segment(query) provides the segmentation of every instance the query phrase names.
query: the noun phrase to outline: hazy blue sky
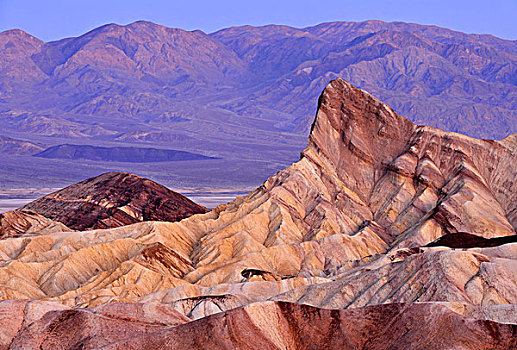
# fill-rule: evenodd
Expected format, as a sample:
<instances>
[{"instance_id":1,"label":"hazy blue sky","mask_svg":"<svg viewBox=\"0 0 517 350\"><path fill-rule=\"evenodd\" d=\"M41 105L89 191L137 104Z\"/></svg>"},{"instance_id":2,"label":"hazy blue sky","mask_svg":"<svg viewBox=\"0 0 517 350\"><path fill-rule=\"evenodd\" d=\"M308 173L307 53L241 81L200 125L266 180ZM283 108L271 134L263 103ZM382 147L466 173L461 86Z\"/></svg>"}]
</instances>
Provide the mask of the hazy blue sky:
<instances>
[{"instance_id":1,"label":"hazy blue sky","mask_svg":"<svg viewBox=\"0 0 517 350\"><path fill-rule=\"evenodd\" d=\"M402 21L426 24L433 24L470 33L488 33L508 39L517 40L516 16L517 12L517 0L355 0L351 1L345 0L296 0L256 0L252 1L240 0L209 1L195 0L149 0L145 1L127 0L0 0L0 31L15 28L20 28L44 40L52 40L70 36L77 36L98 26L108 23L126 24L142 19L173 27L177 27L189 30L200 29L206 32L212 32L225 27L247 24L258 25L274 23L302 27L328 21L360 21L370 19L378 19L386 21Z\"/></svg>"}]
</instances>

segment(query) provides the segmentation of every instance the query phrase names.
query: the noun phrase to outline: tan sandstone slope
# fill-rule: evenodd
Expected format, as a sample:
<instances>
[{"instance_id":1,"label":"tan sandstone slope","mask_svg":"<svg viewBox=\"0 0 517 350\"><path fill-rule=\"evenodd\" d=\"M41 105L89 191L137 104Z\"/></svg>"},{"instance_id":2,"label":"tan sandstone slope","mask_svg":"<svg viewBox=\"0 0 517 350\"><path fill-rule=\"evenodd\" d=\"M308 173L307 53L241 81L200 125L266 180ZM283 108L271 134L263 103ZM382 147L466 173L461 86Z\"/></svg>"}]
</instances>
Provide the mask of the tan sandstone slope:
<instances>
[{"instance_id":1,"label":"tan sandstone slope","mask_svg":"<svg viewBox=\"0 0 517 350\"><path fill-rule=\"evenodd\" d=\"M296 348L303 339L314 339L314 344L331 344L321 337L346 337L364 322L370 326L355 344L336 343L332 346L375 348L403 347L408 344L440 348L443 337L450 335L452 345L478 349L486 338L486 348L511 348L516 345L517 244L513 238L517 226L516 143L512 137L502 141L479 140L425 126L417 126L365 92L341 80L333 80L320 96L318 113L300 161L274 175L254 192L205 214L196 215L176 223L146 222L111 229L29 235L0 241L0 298L49 300L57 311L28 320L20 315L21 326L4 336L47 346L71 329L81 329L73 346L100 347L91 338L102 333L110 348L127 348L124 339L131 338L126 331L104 335L107 320L100 311L112 302L137 303L127 307L158 307L169 316L145 323L157 327L152 334L135 317L135 344L176 347L187 346L211 348L211 342L221 340L220 347L232 347L222 339L246 337L242 328L254 324L257 339L268 338L263 348ZM306 327L335 327L334 332L320 334ZM293 302L329 309L351 309L343 311L325 311L283 302ZM115 306L111 319L124 319L124 308ZM492 244L471 245L470 235L481 237ZM444 235L456 244L431 244ZM182 334L205 336L204 340L187 340ZM282 319L285 308L292 308L292 318ZM435 334L435 341L421 336L427 332ZM178 322L188 322L181 326L171 325L170 317ZM281 334L274 333L283 326L291 329ZM231 309L237 309L220 315L206 316ZM240 348L250 347L243 343L233 343ZM70 307L89 309L57 310ZM85 330L76 324L94 327ZM147 314L134 311L140 318Z\"/></svg>"},{"instance_id":2,"label":"tan sandstone slope","mask_svg":"<svg viewBox=\"0 0 517 350\"><path fill-rule=\"evenodd\" d=\"M47 218L33 211L10 211L5 213L0 214L0 239L25 235L33 233L40 234L44 234L56 232L70 232L72 230L63 224Z\"/></svg>"}]
</instances>

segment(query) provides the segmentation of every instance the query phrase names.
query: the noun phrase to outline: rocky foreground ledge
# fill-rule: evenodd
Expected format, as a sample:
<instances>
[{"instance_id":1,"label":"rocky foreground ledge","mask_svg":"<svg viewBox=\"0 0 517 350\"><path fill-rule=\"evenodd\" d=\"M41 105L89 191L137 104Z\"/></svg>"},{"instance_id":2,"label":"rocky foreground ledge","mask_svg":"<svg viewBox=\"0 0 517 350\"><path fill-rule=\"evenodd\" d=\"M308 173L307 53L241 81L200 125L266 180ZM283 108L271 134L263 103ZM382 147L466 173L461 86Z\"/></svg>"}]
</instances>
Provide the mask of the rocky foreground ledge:
<instances>
[{"instance_id":1,"label":"rocky foreground ledge","mask_svg":"<svg viewBox=\"0 0 517 350\"><path fill-rule=\"evenodd\" d=\"M426 348L511 349L517 347L517 245L515 241L517 222L517 137L510 137L502 141L479 140L429 127L415 125L378 100L340 79L331 82L320 97L318 111L307 146L298 162L274 175L255 191L207 213L195 215L178 222L145 222L114 228L74 232L60 226L56 232L34 229L0 241L0 297L7 300L0 303L0 317L14 320L0 332L1 346L15 348L201 348L286 349L309 348L391 349Z\"/></svg>"},{"instance_id":2,"label":"rocky foreground ledge","mask_svg":"<svg viewBox=\"0 0 517 350\"><path fill-rule=\"evenodd\" d=\"M91 309L73 309L38 301L0 301L0 320L9 326L0 330L0 347L14 349L168 349L172 348L185 349L302 349L466 349L511 349L516 347L516 306L470 306L458 303L395 303L344 310L327 310L305 305L280 302L260 302L203 318L193 322L169 306L161 304L127 304L113 303ZM9 319L7 315L17 316Z\"/></svg>"}]
</instances>

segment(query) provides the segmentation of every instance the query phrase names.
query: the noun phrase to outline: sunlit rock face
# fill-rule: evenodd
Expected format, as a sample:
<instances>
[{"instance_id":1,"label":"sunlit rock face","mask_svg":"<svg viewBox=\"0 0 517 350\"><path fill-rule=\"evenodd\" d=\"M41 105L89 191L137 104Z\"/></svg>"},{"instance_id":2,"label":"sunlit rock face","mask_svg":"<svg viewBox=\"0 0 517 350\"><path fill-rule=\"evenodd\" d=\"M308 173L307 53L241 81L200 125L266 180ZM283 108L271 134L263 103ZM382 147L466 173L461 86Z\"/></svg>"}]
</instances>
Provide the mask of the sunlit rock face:
<instances>
[{"instance_id":1,"label":"sunlit rock face","mask_svg":"<svg viewBox=\"0 0 517 350\"><path fill-rule=\"evenodd\" d=\"M58 232L69 232L72 230L60 222L54 221L39 214L33 211L28 210L22 211L16 210L0 214L0 239L10 238L32 233L43 234Z\"/></svg>"},{"instance_id":2,"label":"sunlit rock face","mask_svg":"<svg viewBox=\"0 0 517 350\"><path fill-rule=\"evenodd\" d=\"M377 99L342 80L333 80L323 92L307 146L298 162L273 176L251 194L204 214L195 215L178 222L146 222L103 230L30 234L0 240L0 291L2 299L34 299L52 303L51 312L42 312L29 323L24 318L21 304L7 312L18 316L21 326L4 334L15 349L20 343L43 347L53 344L91 348L102 346L115 349L148 347L241 348L299 348L307 345L356 348L460 347L509 349L516 345L517 261L516 225L517 207L515 137L500 141L479 140L425 126L414 125Z\"/></svg>"}]
</instances>

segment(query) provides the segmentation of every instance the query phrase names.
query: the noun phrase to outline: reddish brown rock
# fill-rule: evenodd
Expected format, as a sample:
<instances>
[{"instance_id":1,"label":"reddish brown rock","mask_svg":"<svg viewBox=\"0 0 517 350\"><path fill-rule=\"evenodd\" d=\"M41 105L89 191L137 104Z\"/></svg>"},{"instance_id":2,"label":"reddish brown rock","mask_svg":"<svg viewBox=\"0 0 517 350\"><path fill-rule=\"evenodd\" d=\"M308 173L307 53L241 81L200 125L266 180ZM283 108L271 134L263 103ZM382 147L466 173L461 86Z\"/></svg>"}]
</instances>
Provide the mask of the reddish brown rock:
<instances>
[{"instance_id":1,"label":"reddish brown rock","mask_svg":"<svg viewBox=\"0 0 517 350\"><path fill-rule=\"evenodd\" d=\"M187 198L152 181L133 174L118 172L110 172L83 181L34 201L24 206L21 210L33 210L44 216L63 223L71 228L80 230L117 227L143 221L168 221L173 222L198 213L207 212L206 208L196 204Z\"/></svg>"},{"instance_id":2,"label":"reddish brown rock","mask_svg":"<svg viewBox=\"0 0 517 350\"><path fill-rule=\"evenodd\" d=\"M38 348L43 349L92 349L102 347L106 349L292 349L397 349L420 348L433 349L456 348L479 349L511 349L517 346L517 325L500 323L481 317L474 319L452 311L446 305L434 304L395 304L374 306L351 310L324 310L304 305L267 302L254 304L175 327L168 327L164 324L146 322L145 318L128 319L113 313L108 315L84 310L53 311L46 314L39 320L20 330L11 344L10 349Z\"/></svg>"},{"instance_id":3,"label":"reddish brown rock","mask_svg":"<svg viewBox=\"0 0 517 350\"><path fill-rule=\"evenodd\" d=\"M506 244L513 243L517 243L517 235L499 237L488 239L467 233L463 232L459 232L457 233L447 234L441 237L435 241L428 244L427 247L444 246L454 248L463 248L486 247L494 247Z\"/></svg>"},{"instance_id":4,"label":"reddish brown rock","mask_svg":"<svg viewBox=\"0 0 517 350\"><path fill-rule=\"evenodd\" d=\"M170 275L174 277L183 277L188 272L192 271L192 264L191 262L174 251L161 243L155 243L142 250L139 256L134 260L149 269L165 275Z\"/></svg>"},{"instance_id":5,"label":"reddish brown rock","mask_svg":"<svg viewBox=\"0 0 517 350\"><path fill-rule=\"evenodd\" d=\"M12 330L4 332L6 339L11 336L9 349L94 349L112 344L124 339L131 339L140 334L147 334L162 329L183 324L190 320L165 305L120 304L107 304L99 309L72 309L60 310L57 306L52 310L52 305L47 306L47 312L32 320L23 314L23 309L10 309L6 310L19 319L17 332ZM0 309L4 306L0 303Z\"/></svg>"}]
</instances>

